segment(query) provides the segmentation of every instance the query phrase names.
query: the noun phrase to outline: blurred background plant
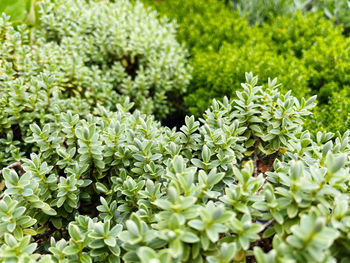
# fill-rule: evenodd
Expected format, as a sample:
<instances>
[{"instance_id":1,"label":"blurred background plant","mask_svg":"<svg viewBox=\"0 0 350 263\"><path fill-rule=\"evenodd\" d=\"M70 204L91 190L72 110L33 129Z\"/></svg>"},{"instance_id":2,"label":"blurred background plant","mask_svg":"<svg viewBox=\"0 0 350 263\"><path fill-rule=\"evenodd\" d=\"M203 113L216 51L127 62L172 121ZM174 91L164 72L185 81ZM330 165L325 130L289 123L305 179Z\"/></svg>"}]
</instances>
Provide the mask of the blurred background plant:
<instances>
[{"instance_id":1,"label":"blurred background plant","mask_svg":"<svg viewBox=\"0 0 350 263\"><path fill-rule=\"evenodd\" d=\"M25 22L29 25L33 25L35 24L37 15L35 11L35 7L36 3L40 0L1 0L0 3L0 14L3 13L11 17L11 21L17 23Z\"/></svg>"},{"instance_id":2,"label":"blurred background plant","mask_svg":"<svg viewBox=\"0 0 350 263\"><path fill-rule=\"evenodd\" d=\"M350 34L350 0L247 0L226 0L226 3L235 10L239 10L241 14L247 18L251 25L272 21L277 16L293 15L296 11L300 11L304 13L309 12L322 12L325 17L334 21L338 25L342 24L344 28L344 34Z\"/></svg>"}]
</instances>

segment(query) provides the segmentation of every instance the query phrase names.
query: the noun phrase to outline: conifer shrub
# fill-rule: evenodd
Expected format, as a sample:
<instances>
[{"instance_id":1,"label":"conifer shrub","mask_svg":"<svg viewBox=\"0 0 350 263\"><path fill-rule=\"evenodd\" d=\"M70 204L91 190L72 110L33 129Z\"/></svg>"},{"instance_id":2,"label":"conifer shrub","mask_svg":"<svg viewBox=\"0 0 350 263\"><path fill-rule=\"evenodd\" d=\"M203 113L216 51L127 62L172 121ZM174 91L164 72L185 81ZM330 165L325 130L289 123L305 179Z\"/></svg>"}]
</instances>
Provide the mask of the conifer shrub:
<instances>
[{"instance_id":1,"label":"conifer shrub","mask_svg":"<svg viewBox=\"0 0 350 263\"><path fill-rule=\"evenodd\" d=\"M237 93L237 99L213 100L211 107L197 121L193 116L185 118L185 125L179 130L162 127L154 118L136 111L130 113L131 103L119 104L114 112L101 106L86 115L75 109L68 109L45 123L33 122L30 126L32 134L24 140L31 145L31 155L1 170L5 186L0 195L0 260L6 262L237 262L247 261L268 262L334 262L349 259L348 243L350 230L349 189L350 185L349 168L349 131L342 135L322 132L313 135L303 128L303 119L311 113L315 98L297 100L291 93L280 94L276 78L263 86L257 86L258 78L246 73L246 81Z\"/></svg>"}]
</instances>

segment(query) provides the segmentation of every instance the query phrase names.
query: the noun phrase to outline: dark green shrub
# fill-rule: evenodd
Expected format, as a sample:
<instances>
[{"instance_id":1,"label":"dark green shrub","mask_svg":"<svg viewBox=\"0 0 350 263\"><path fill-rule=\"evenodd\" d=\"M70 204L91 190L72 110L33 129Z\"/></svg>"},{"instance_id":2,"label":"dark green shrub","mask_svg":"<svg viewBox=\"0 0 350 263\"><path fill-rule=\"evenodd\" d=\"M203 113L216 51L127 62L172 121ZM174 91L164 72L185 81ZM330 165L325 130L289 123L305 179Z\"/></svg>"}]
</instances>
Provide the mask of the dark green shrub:
<instances>
[{"instance_id":1,"label":"dark green shrub","mask_svg":"<svg viewBox=\"0 0 350 263\"><path fill-rule=\"evenodd\" d=\"M0 259L5 262L108 262L218 262L254 260L258 262L329 262L350 258L347 249L349 227L349 132L332 140L333 134L319 132L314 138L302 128L304 117L310 114L315 98L299 101L289 93L284 95L276 91L276 78L263 87L256 86L258 78L246 73L247 83L243 84L243 91L237 93L237 100L230 101L226 98L221 102L215 100L199 122L192 117L186 117L186 124L179 131L162 127L150 117L141 114L137 111L132 114L128 112L130 105L118 106L118 112L111 112L101 107L85 118L72 110L60 113L57 120L48 121L45 125L30 124L33 134L26 140L33 150L29 159L24 159L2 170L6 187L0 198ZM265 244L271 247L266 255L261 248Z\"/></svg>"}]
</instances>

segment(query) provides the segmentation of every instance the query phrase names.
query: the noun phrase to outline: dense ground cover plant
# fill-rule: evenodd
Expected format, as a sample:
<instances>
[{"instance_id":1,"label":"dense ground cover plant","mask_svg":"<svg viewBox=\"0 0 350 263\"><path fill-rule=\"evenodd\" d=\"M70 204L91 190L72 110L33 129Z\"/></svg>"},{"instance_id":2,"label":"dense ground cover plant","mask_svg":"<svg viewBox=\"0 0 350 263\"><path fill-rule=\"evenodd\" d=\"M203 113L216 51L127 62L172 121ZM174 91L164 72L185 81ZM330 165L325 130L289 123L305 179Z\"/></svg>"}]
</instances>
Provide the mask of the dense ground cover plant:
<instances>
[{"instance_id":1,"label":"dense ground cover plant","mask_svg":"<svg viewBox=\"0 0 350 263\"><path fill-rule=\"evenodd\" d=\"M237 43L237 46L242 45L251 37L248 23L245 19L240 17L238 12L233 12L224 5L221 1L213 0L209 0L205 2L199 1L186 1L182 0L178 1L172 0L159 1L147 0L143 0L142 2L155 8L160 14L164 14L171 19L175 19L178 25L177 32L177 36L178 40L184 43L193 51L191 55L194 55L196 50L211 50L218 51L224 42L231 42Z\"/></svg>"},{"instance_id":2,"label":"dense ground cover plant","mask_svg":"<svg viewBox=\"0 0 350 263\"><path fill-rule=\"evenodd\" d=\"M296 16L295 25L309 19L320 31L318 35L299 26L288 27L282 22L263 26L270 46L259 32L236 14L210 1L208 10L235 18L222 24L227 33L214 28L226 19L207 16L209 23L193 22L193 28L181 27L181 21L191 22L191 18L179 15L180 27L178 38L189 37L194 62L203 55L203 62L213 60L222 67L222 60L215 58L237 50L246 64L236 63L238 73L254 62L254 70L262 73L264 85L258 86L258 78L245 73L245 84L230 89L231 99L214 100L197 121L193 116L185 118L185 124L180 130L163 127L149 113L156 113L158 118L164 116L176 101L165 102L154 85L144 88L143 84L151 82L149 75L171 82L166 89L171 94L183 89L188 80L184 49L174 41L174 25L162 20L158 24L156 14L144 10L139 3L134 7L124 0L113 4L79 1L57 1L55 5L45 0L41 7L41 26L31 36L22 25L14 30L5 17L0 20L0 169L0 196L0 262L286 262L349 262L350 218L349 200L350 174L350 131L334 134L327 132L310 133L303 128L304 119L311 114L316 97L298 100L289 93L280 93L277 79L270 80L265 72L280 73L277 63L292 76L283 73L282 80L294 85L298 95L316 92L327 102L313 125L317 126L326 120L348 116L347 89L347 43L326 49L339 34L316 16ZM145 44L153 48L147 55L170 54L174 60L151 72L141 70L154 62L138 56ZM156 27L169 38L169 47L160 47L152 42L135 43L143 37L149 38L151 33L141 34ZM180 10L195 14L204 11L202 3L169 1ZM226 80L233 67L227 62L226 72L216 74ZM224 83L223 89L236 83L236 77ZM116 25L136 31L117 31ZM198 105L207 99L197 93ZM272 62L258 59L267 55L273 58ZM310 70L310 79L298 73ZM220 90L214 88L212 94L202 94L215 97ZM105 46L101 38L109 40L112 46ZM213 42L212 35L225 37ZM320 50L325 54L320 60L317 56ZM334 107L340 110L340 114L329 110ZM204 41L193 41L201 35ZM341 47L344 53L338 53L336 47ZM328 89L334 94L328 100ZM115 32L120 38L114 42ZM329 70L330 65L337 70Z\"/></svg>"},{"instance_id":3,"label":"dense ground cover plant","mask_svg":"<svg viewBox=\"0 0 350 263\"><path fill-rule=\"evenodd\" d=\"M253 0L249 1L239 0L231 0L227 1L232 8L240 11L242 15L247 17L251 25L258 23L259 24L272 21L274 17L282 15L285 16L292 16L295 12L299 11L304 13L309 12L322 12L325 17L332 20L337 24L342 24L344 27L344 33L348 35L350 27L350 20L349 16L350 12L350 2L347 0L275 0Z\"/></svg>"},{"instance_id":4,"label":"dense ground cover plant","mask_svg":"<svg viewBox=\"0 0 350 263\"><path fill-rule=\"evenodd\" d=\"M337 131L341 127L350 127L350 99L348 93L346 93L350 91L341 91L343 92L333 94L329 103L321 108L317 111L314 111L314 114L316 114L316 118L310 119L307 126L310 127L317 127L316 130L327 130L327 127L330 130ZM321 123L328 123L326 128Z\"/></svg>"},{"instance_id":5,"label":"dense ground cover plant","mask_svg":"<svg viewBox=\"0 0 350 263\"><path fill-rule=\"evenodd\" d=\"M298 100L289 93L281 94L277 89L277 79L270 80L265 87L257 86L258 78L246 73L246 82L233 100L214 101L199 121L186 116L185 125L179 130L162 127L154 119L138 112L130 113L131 104L123 103L115 113L99 106L94 113L85 115L70 109L59 114L58 118L44 124L34 123L29 126L33 133L26 141L33 146L31 156L2 170L5 186L0 202L0 259L5 262L20 261L33 262L37 259L43 262L195 262L228 262L250 260L261 262L329 262L349 258L347 247L350 227L349 192L349 131L342 136L320 132L313 136L302 128L303 119L311 113L315 98Z\"/></svg>"},{"instance_id":6,"label":"dense ground cover plant","mask_svg":"<svg viewBox=\"0 0 350 263\"><path fill-rule=\"evenodd\" d=\"M275 17L281 15L290 15L297 11L297 10L301 10L307 7L310 1L308 0L295 0L277 0L273 1L269 0L261 0L263 1L255 0L250 1L238 0L229 0L225 2L235 10L239 10L241 15L246 17L251 25L260 24L267 21L271 20Z\"/></svg>"},{"instance_id":7,"label":"dense ground cover plant","mask_svg":"<svg viewBox=\"0 0 350 263\"><path fill-rule=\"evenodd\" d=\"M155 7L159 12L177 20L179 27L178 40L188 42L192 53L191 62L193 69L193 76L185 102L192 113L198 116L210 105L212 98L221 98L226 95L235 96L235 89L243 80L244 72L251 71L258 75L262 81L267 82L268 76L278 76L282 84L281 89L285 91L292 90L298 98L318 94L319 105L315 110L316 121L309 122L309 127L313 129L326 129L333 121L322 107L337 108L337 104L344 105L344 100L335 95L341 91L348 99L350 68L349 58L350 54L350 39L343 36L341 26L335 27L331 21L325 19L322 14L310 12L306 16L297 11L293 17L277 16L270 23L251 27L247 23L237 12L230 12L222 1L175 1L171 0L161 1L151 1L143 0ZM347 129L347 113L345 109L349 106L345 106L339 116L345 116L342 120L331 126L333 132L339 130L343 132ZM214 41L209 37L213 35Z\"/></svg>"},{"instance_id":8,"label":"dense ground cover plant","mask_svg":"<svg viewBox=\"0 0 350 263\"><path fill-rule=\"evenodd\" d=\"M33 121L41 124L58 119L59 113L72 110L85 116L100 104L111 110L115 110L118 103L122 103L131 98L136 108L146 113L153 113L160 119L176 107L179 97L185 89L190 77L190 69L186 64L186 50L176 42L174 25L163 20L159 22L154 12L148 11L139 3L134 6L127 1L119 1L113 5L100 2L86 3L82 1L58 1L54 4L41 0L41 25L30 34L24 25L13 27L6 16L0 17L0 166L19 160L24 153L31 152L24 140L33 133L29 126Z\"/></svg>"},{"instance_id":9,"label":"dense ground cover plant","mask_svg":"<svg viewBox=\"0 0 350 263\"><path fill-rule=\"evenodd\" d=\"M157 14L145 9L141 3L132 4L126 0L109 3L94 1L89 2L72 0L68 1L58 0L53 5L48 1L41 2L41 23L36 35L38 45L47 47L58 46L56 52L62 55L53 62L55 66L64 60L61 71L65 81L79 89L85 91L86 98L94 97L100 100L105 104L113 104L120 94L129 96L138 108L144 112L162 118L179 103L178 99L185 90L190 77L186 63L187 52L175 39L175 25L164 19L157 20Z\"/></svg>"},{"instance_id":10,"label":"dense ground cover plant","mask_svg":"<svg viewBox=\"0 0 350 263\"><path fill-rule=\"evenodd\" d=\"M57 1L53 4L48 1L40 1L40 25L34 32L33 40L34 46L26 47L27 51L31 50L30 54L15 54L16 50L9 50L13 46L20 48L21 43L14 43L14 39L7 35L8 25L4 22L2 45L4 52L1 56L6 59L16 58L15 63L22 63L27 75L37 75L45 70L53 73L61 89L70 94L81 94L90 104L101 103L109 107L124 95L131 97L138 108L148 113L155 113L159 118L163 117L174 107L176 99L185 89L189 78L188 68L186 64L186 50L176 42L174 25L164 20L158 21L155 13L145 9L140 3L133 5L126 1L120 1L114 3L75 1ZM16 38L21 40L28 38L28 34L22 26Z\"/></svg>"}]
</instances>

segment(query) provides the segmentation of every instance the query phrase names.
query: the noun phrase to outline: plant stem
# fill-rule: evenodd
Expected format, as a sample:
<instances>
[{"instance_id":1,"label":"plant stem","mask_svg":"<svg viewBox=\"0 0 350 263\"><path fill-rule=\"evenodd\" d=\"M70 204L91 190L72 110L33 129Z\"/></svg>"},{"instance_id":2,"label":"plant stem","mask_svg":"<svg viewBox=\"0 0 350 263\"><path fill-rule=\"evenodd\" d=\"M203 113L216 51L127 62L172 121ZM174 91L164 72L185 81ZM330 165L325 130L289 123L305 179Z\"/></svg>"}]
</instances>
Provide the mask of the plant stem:
<instances>
[{"instance_id":1,"label":"plant stem","mask_svg":"<svg viewBox=\"0 0 350 263\"><path fill-rule=\"evenodd\" d=\"M258 143L258 139L257 138L254 144L254 155L253 159L254 171L254 177L257 177L258 175L258 162L257 164L258 158L258 151L257 147Z\"/></svg>"},{"instance_id":2,"label":"plant stem","mask_svg":"<svg viewBox=\"0 0 350 263\"><path fill-rule=\"evenodd\" d=\"M6 167L1 170L0 171L0 176L2 173L3 169L9 168L7 169L9 169L17 167L21 168L20 169L20 175L24 174L24 171L22 166L20 162L16 162Z\"/></svg>"},{"instance_id":3,"label":"plant stem","mask_svg":"<svg viewBox=\"0 0 350 263\"><path fill-rule=\"evenodd\" d=\"M270 220L266 222L263 226L263 228L260 232L264 231L264 230L270 226L271 224L275 222L275 219L270 219Z\"/></svg>"}]
</instances>

